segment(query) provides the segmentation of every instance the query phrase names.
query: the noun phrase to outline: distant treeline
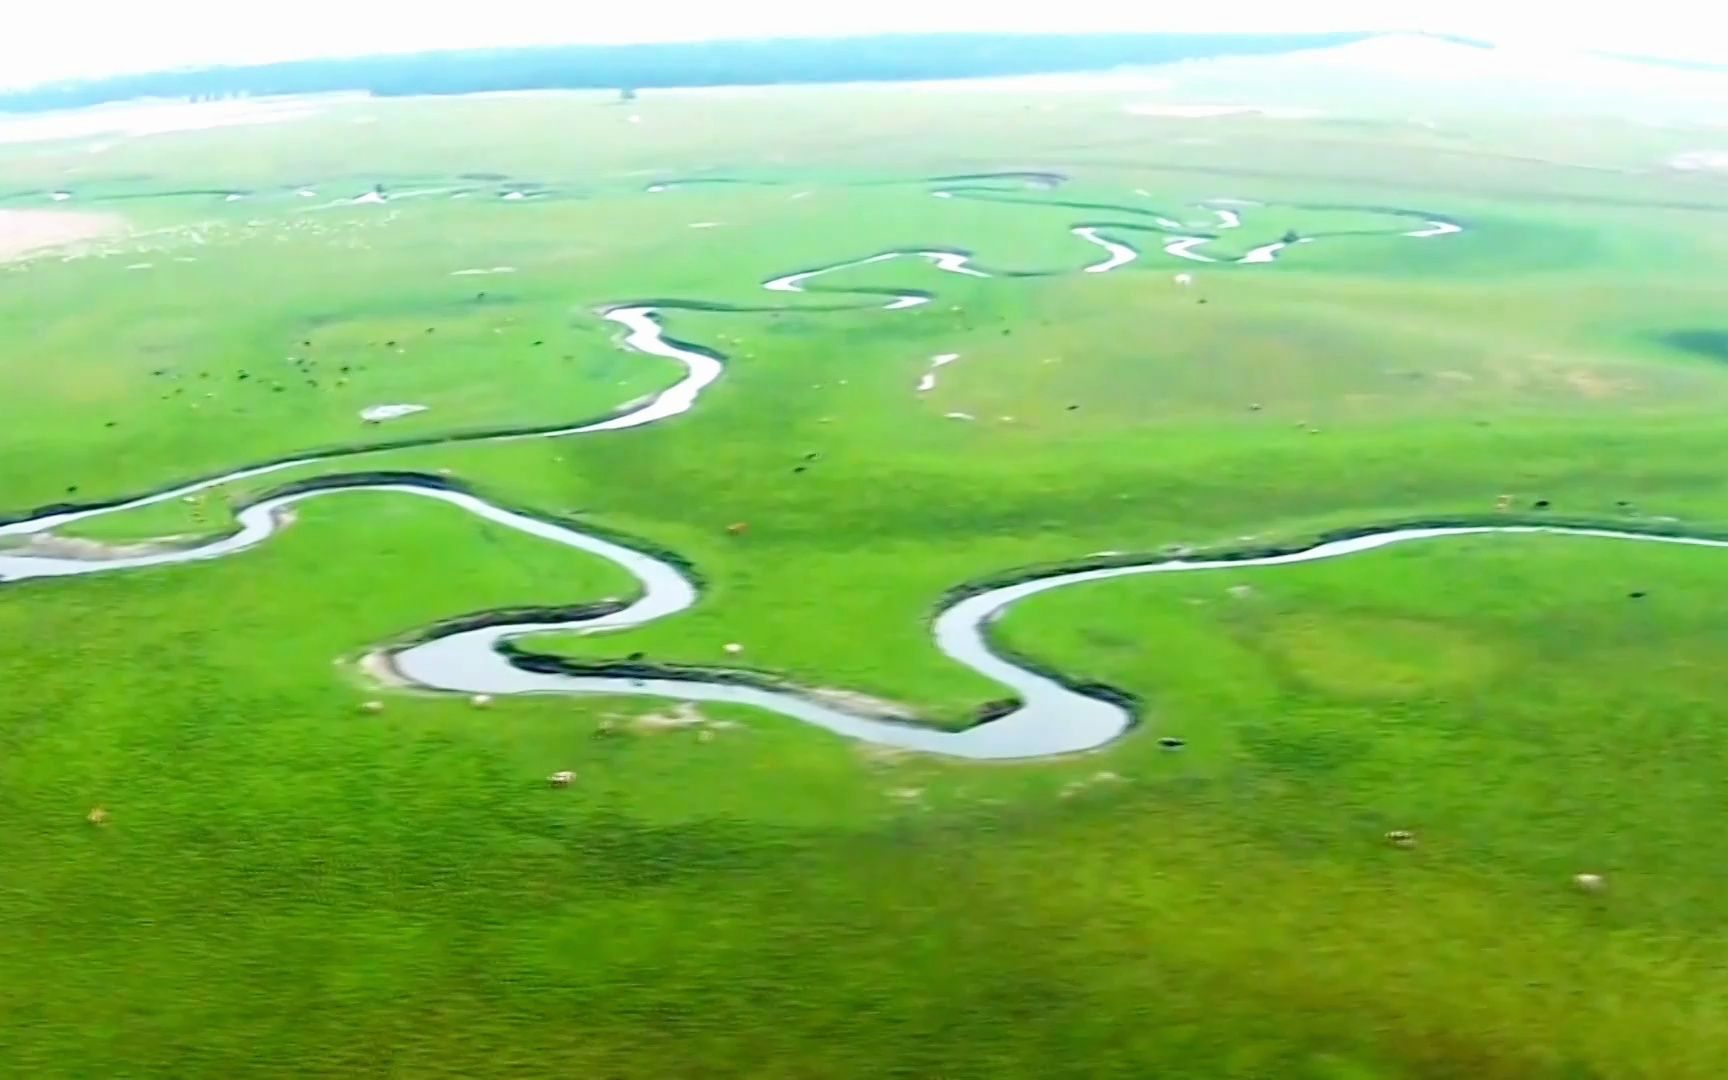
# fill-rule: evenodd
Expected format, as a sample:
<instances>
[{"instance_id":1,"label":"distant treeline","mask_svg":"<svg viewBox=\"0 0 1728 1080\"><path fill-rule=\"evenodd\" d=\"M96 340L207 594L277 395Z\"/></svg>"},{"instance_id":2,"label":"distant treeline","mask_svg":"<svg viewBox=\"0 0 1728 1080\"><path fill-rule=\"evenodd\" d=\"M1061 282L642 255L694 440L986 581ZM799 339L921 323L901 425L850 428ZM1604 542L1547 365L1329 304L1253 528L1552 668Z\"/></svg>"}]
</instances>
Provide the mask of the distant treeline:
<instances>
[{"instance_id":1,"label":"distant treeline","mask_svg":"<svg viewBox=\"0 0 1728 1080\"><path fill-rule=\"evenodd\" d=\"M294 61L260 65L196 69L58 83L0 94L0 111L32 111L84 106L143 97L207 99L239 96L364 91L379 95L453 94L488 91L570 88L638 88L931 79L1088 71L1218 56L1279 53L1346 44L1370 36L1362 33L1296 34L1131 34L1028 35L982 34L887 35L863 38L738 40L627 45L585 45L435 52L400 55Z\"/></svg>"}]
</instances>

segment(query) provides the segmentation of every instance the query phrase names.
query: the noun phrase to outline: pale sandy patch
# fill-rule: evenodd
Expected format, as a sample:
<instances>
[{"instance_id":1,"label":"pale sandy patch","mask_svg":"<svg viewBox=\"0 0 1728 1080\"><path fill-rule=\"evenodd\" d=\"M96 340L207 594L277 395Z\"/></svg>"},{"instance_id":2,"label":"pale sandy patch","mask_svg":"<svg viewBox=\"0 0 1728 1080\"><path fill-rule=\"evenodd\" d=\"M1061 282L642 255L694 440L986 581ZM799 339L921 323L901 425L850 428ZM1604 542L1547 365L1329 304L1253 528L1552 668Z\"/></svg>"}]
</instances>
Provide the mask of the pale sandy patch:
<instances>
[{"instance_id":1,"label":"pale sandy patch","mask_svg":"<svg viewBox=\"0 0 1728 1080\"><path fill-rule=\"evenodd\" d=\"M1065 785L1058 793L1059 798L1068 798L1096 785L1120 783L1125 779L1119 774L1112 771L1099 771L1088 777L1076 778Z\"/></svg>"},{"instance_id":2,"label":"pale sandy patch","mask_svg":"<svg viewBox=\"0 0 1728 1080\"><path fill-rule=\"evenodd\" d=\"M14 555L95 562L154 555L177 550L180 543L188 543L196 538L181 536L164 537L155 540L126 543L111 543L85 538L59 536L51 533L28 534L21 542L0 544L8 554Z\"/></svg>"},{"instance_id":3,"label":"pale sandy patch","mask_svg":"<svg viewBox=\"0 0 1728 1080\"><path fill-rule=\"evenodd\" d=\"M124 231L126 221L118 215L54 210L0 209L0 263L16 260L37 252L89 241Z\"/></svg>"},{"instance_id":4,"label":"pale sandy patch","mask_svg":"<svg viewBox=\"0 0 1728 1080\"><path fill-rule=\"evenodd\" d=\"M634 719L633 726L640 731L650 732L680 729L703 725L707 722L707 718L695 704L690 702L680 702L668 712L639 715Z\"/></svg>"},{"instance_id":5,"label":"pale sandy patch","mask_svg":"<svg viewBox=\"0 0 1728 1080\"><path fill-rule=\"evenodd\" d=\"M859 741L853 744L859 756L874 764L895 765L913 756L914 752L897 747Z\"/></svg>"},{"instance_id":6,"label":"pale sandy patch","mask_svg":"<svg viewBox=\"0 0 1728 1080\"><path fill-rule=\"evenodd\" d=\"M1584 397L1598 400L1617 396L1632 388L1632 383L1606 378L1597 372L1581 368L1568 370L1563 376L1568 385Z\"/></svg>"},{"instance_id":7,"label":"pale sandy patch","mask_svg":"<svg viewBox=\"0 0 1728 1080\"><path fill-rule=\"evenodd\" d=\"M828 705L862 714L900 720L912 720L916 714L909 706L889 700L855 691L836 688L816 687L804 691L808 696Z\"/></svg>"},{"instance_id":8,"label":"pale sandy patch","mask_svg":"<svg viewBox=\"0 0 1728 1080\"><path fill-rule=\"evenodd\" d=\"M360 672L373 682L390 687L407 689L414 688L414 684L401 675L388 652L384 650L370 650L361 657L358 666Z\"/></svg>"}]
</instances>

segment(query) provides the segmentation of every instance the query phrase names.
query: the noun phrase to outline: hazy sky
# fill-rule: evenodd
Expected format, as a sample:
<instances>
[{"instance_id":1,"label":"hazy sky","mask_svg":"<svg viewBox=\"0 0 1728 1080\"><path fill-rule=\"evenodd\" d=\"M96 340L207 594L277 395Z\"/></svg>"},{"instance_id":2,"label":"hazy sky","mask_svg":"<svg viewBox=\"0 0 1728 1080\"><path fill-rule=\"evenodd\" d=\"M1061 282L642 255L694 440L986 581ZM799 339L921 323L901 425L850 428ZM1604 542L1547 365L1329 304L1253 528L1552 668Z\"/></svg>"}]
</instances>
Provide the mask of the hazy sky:
<instances>
[{"instance_id":1,"label":"hazy sky","mask_svg":"<svg viewBox=\"0 0 1728 1080\"><path fill-rule=\"evenodd\" d=\"M1605 5L1602 11L1538 0L1241 0L1225 5L1193 5L1194 10L1133 14L1130 0L1069 0L1020 5L994 0L641 0L622 4L576 0L267 0L75 0L63 3L14 1L0 38L0 84L15 85L57 78L187 65L448 47L564 42L641 41L732 36L814 35L931 30L1269 30L1430 29L1524 42L1549 34L1562 44L1728 62L1728 6L1717 0L1653 0Z\"/></svg>"}]
</instances>

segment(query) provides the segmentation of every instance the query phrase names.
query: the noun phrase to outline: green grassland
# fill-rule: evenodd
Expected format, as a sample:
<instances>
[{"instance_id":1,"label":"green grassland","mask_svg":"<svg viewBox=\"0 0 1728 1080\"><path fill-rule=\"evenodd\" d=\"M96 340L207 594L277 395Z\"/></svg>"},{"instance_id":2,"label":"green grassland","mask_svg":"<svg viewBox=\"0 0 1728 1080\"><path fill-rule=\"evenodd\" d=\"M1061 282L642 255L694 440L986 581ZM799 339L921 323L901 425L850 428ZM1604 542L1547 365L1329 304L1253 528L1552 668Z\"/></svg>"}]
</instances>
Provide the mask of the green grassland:
<instances>
[{"instance_id":1,"label":"green grassland","mask_svg":"<svg viewBox=\"0 0 1728 1080\"><path fill-rule=\"evenodd\" d=\"M371 684L359 656L457 614L629 594L621 570L418 500L349 492L300 504L293 526L261 548L215 562L0 589L0 1070L22 1076L1167 1077L1715 1077L1728 1042L1713 792L1727 746L1717 677L1728 561L1713 551L1532 535L1423 543L1322 564L1110 581L1039 596L991 630L1015 654L1137 695L1141 726L1097 753L988 767L863 747L754 710L705 706L694 725L653 701L517 697L490 707ZM304 122L0 151L0 207L39 206L53 188L149 231L73 259L35 258L0 273L0 520L58 502L113 499L271 459L406 440L67 529L107 541L222 533L234 509L291 479L369 469L445 473L491 498L680 553L704 586L692 611L626 634L529 638L545 653L733 667L902 702L933 723L962 726L1002 690L934 650L929 618L952 588L1103 551L1229 550L1298 542L1342 528L1444 519L1574 522L1723 535L1725 188L1655 166L1703 134L1609 122L1587 146L1561 124L1130 117L1123 94L831 89L655 94L629 107L582 93L330 104ZM671 362L621 350L599 309L641 299L780 309L665 312L670 336L727 353L727 371L687 415L639 430L508 444L462 438L601 417L677 378ZM1206 228L1210 198L1257 199L1217 252L1338 230L1265 266L1201 265L1165 256L1139 208ZM834 273L805 295L764 293L764 279L890 250L939 248L1025 276L979 281L905 259ZM1033 169L1071 175L1060 189L935 200L930 178ZM1079 273L1104 253L1068 232L1083 223L1144 253L1112 274ZM312 209L381 184L472 191ZM848 288L928 291L921 308L820 310L873 297ZM1390 207L1463 222L1462 235L1415 240ZM429 411L369 427L358 410L398 401ZM960 353L928 393L915 386L939 353ZM1571 886L1581 872L1607 876L1599 896ZM749 181L647 189L691 176Z\"/></svg>"}]
</instances>

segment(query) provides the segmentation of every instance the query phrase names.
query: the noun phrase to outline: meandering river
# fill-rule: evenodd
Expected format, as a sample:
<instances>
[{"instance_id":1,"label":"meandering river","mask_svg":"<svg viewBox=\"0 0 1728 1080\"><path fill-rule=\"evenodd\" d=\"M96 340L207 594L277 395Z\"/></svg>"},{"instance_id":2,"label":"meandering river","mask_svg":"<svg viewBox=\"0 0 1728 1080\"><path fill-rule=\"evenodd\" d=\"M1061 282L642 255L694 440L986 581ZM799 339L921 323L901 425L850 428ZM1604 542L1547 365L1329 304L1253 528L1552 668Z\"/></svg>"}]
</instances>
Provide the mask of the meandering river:
<instances>
[{"instance_id":1,"label":"meandering river","mask_svg":"<svg viewBox=\"0 0 1728 1080\"><path fill-rule=\"evenodd\" d=\"M1012 711L962 731L948 731L835 703L831 698L733 673L716 673L714 678L632 677L529 670L513 661L504 645L526 635L556 630L595 633L641 626L685 611L700 600L697 588L678 567L656 555L499 505L433 477L370 484L336 475L303 482L295 492L265 497L239 511L237 529L228 535L191 548L149 548L107 559L62 558L32 549L0 549L0 582L90 575L193 563L232 556L263 543L287 526L286 509L297 503L359 490L436 500L519 532L612 561L636 577L641 594L621 610L563 622L521 621L440 633L420 643L386 651L384 658L400 678L425 689L468 694L584 694L643 695L691 701L739 703L782 714L849 738L916 751L976 759L1035 758L1094 749L1122 735L1135 721L1129 708L1108 696L1078 689L993 651L987 632L989 623L1017 601L1054 589L1133 575L1281 566L1355 554L1396 544L1492 533L1549 533L1643 542L1728 548L1727 541L1592 529L1476 526L1388 530L1259 558L1197 560L1157 558L1050 573L968 595L939 610L932 626L935 646L948 657L1007 688L1019 702ZM725 370L718 354L667 339L654 305L613 306L600 314L621 328L625 347L681 363L684 377L646 402L607 418L572 426L485 436L487 441L596 435L659 423L689 411ZM183 498L216 487L330 461L346 452L258 465L116 503L45 513L0 527L0 539L40 536L67 524ZM888 252L774 278L763 285L771 293L799 293L820 276L904 257L924 258L941 272L989 279L965 252L926 249ZM1136 249L1098 234L1100 226L1079 225L1070 231L1105 251L1104 260L1083 268L1090 273L1108 273L1137 259ZM1184 259L1214 261L1195 250L1206 238L1178 238L1164 249ZM889 311L919 306L931 297L904 291L885 305ZM1284 244L1255 249L1238 262L1269 261ZM1426 237L1457 226L1433 221L1429 231L1405 234ZM1223 228L1240 224L1234 212L1218 211Z\"/></svg>"}]
</instances>

